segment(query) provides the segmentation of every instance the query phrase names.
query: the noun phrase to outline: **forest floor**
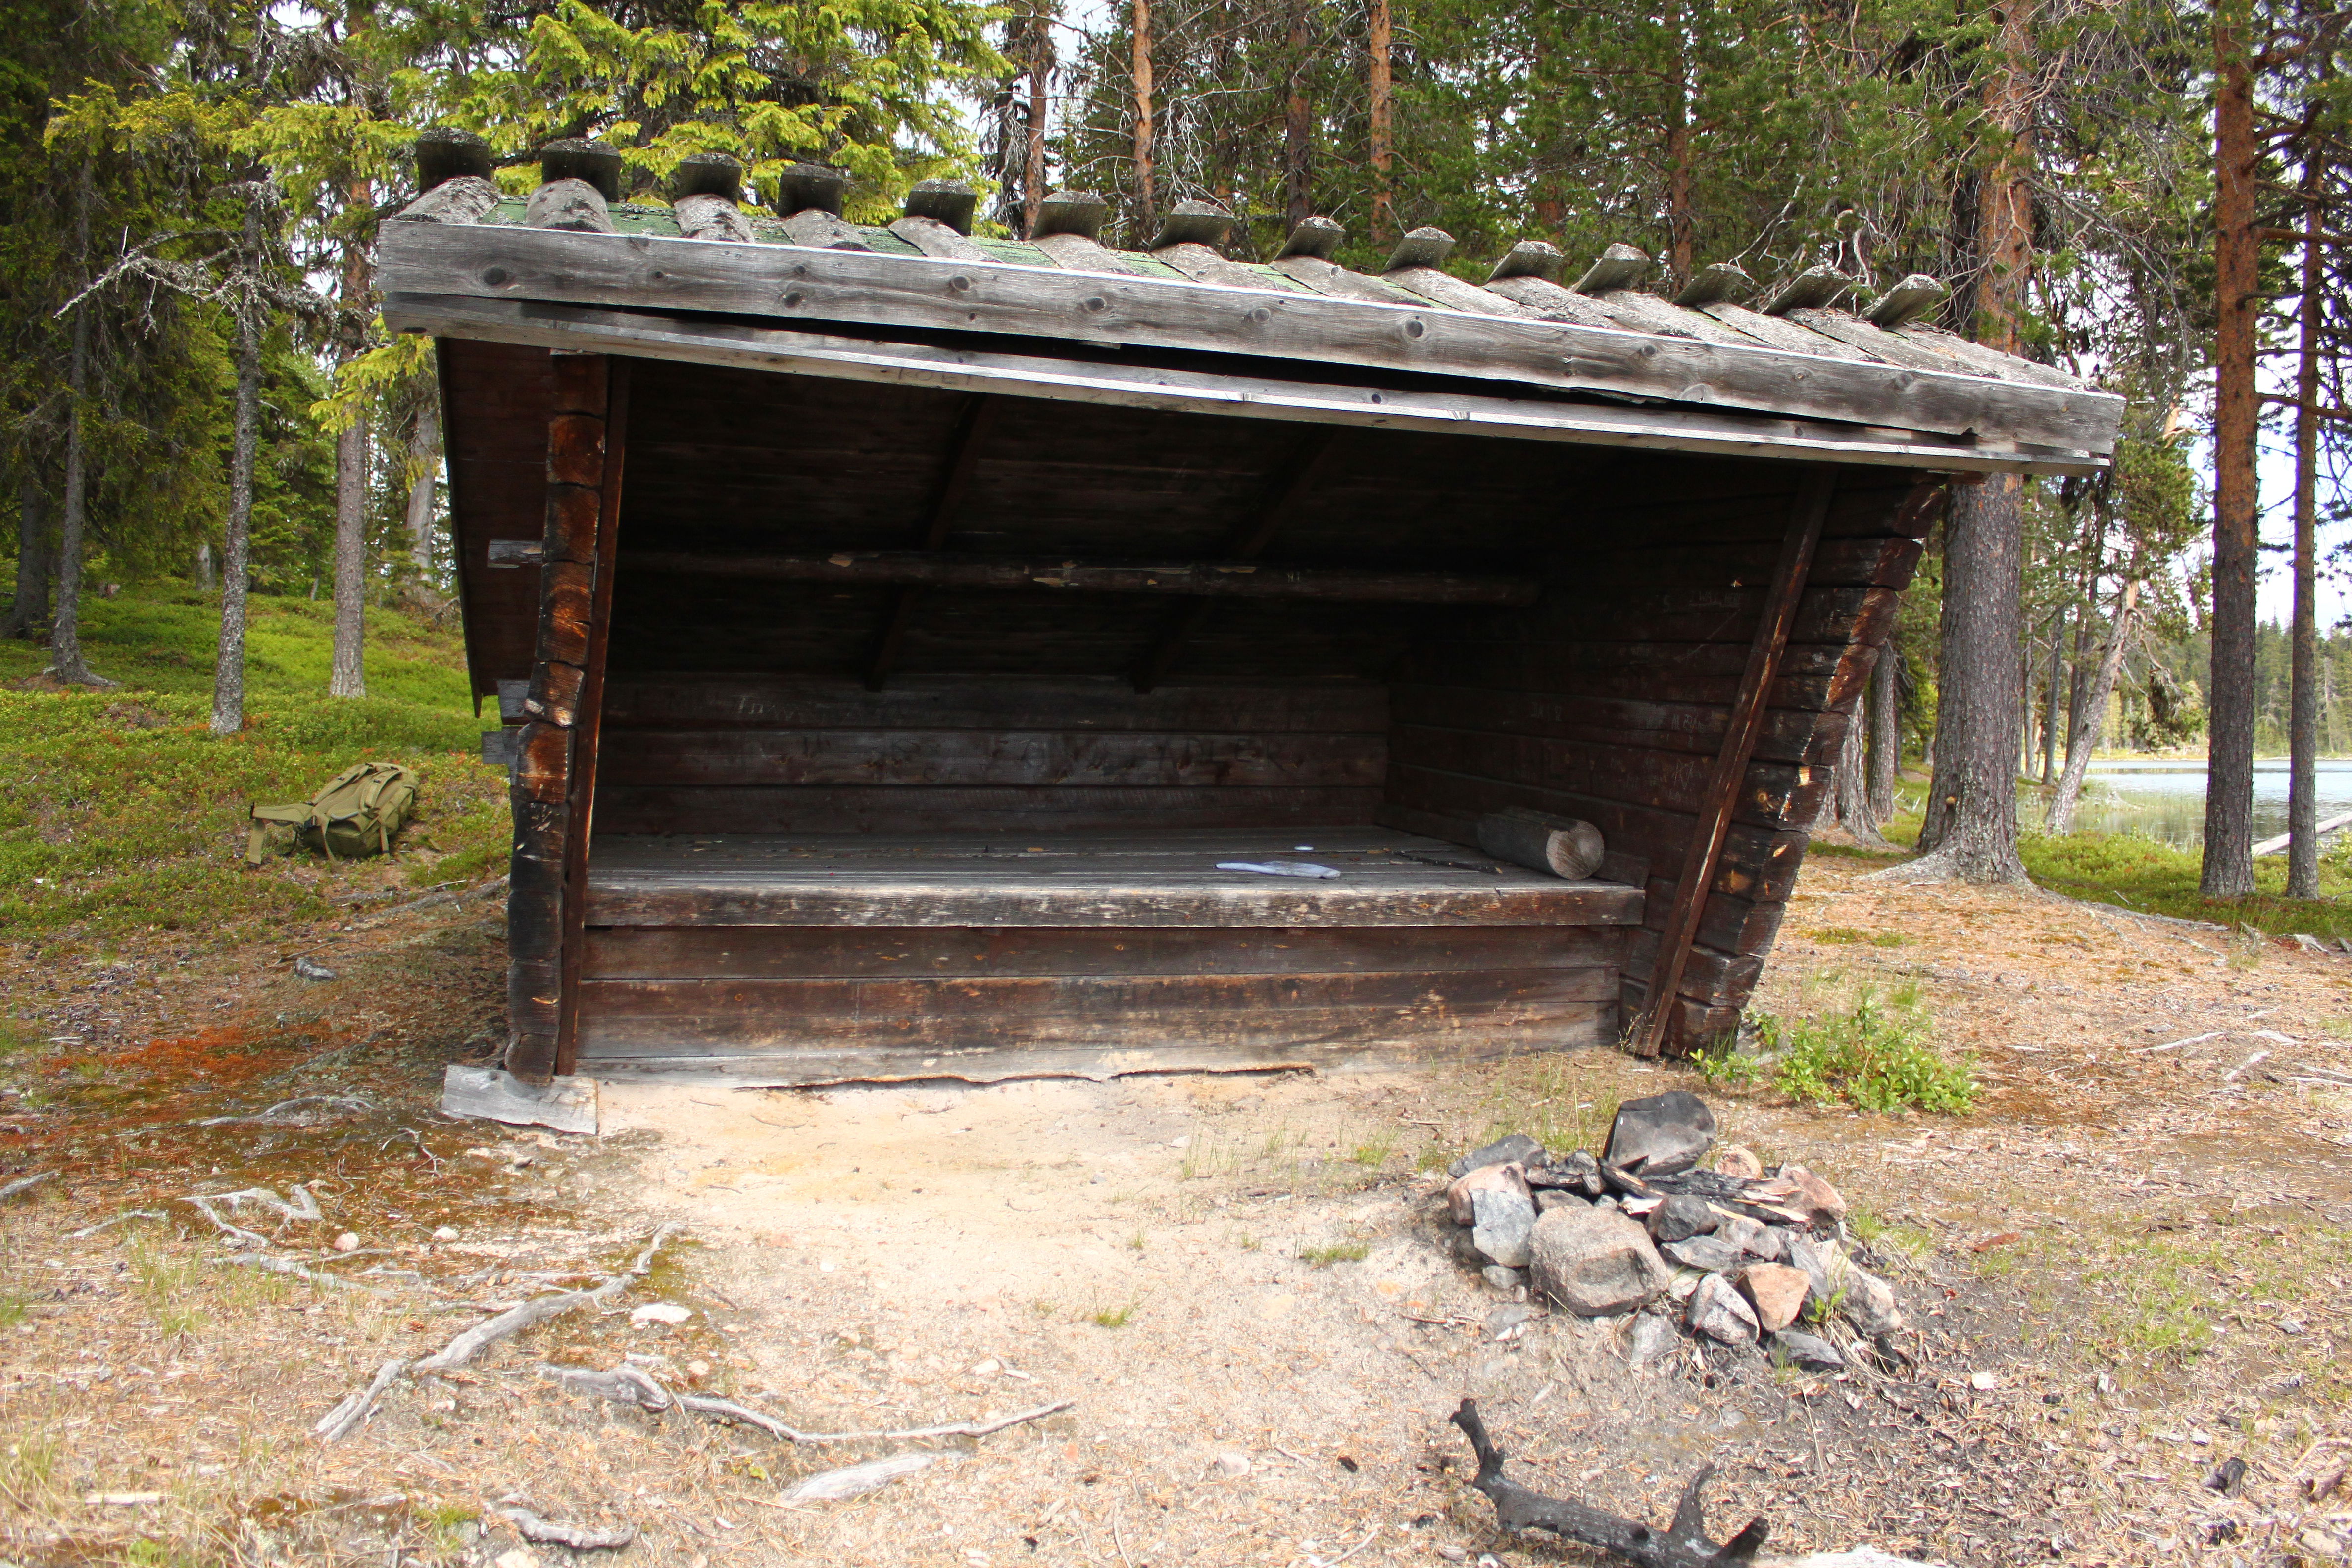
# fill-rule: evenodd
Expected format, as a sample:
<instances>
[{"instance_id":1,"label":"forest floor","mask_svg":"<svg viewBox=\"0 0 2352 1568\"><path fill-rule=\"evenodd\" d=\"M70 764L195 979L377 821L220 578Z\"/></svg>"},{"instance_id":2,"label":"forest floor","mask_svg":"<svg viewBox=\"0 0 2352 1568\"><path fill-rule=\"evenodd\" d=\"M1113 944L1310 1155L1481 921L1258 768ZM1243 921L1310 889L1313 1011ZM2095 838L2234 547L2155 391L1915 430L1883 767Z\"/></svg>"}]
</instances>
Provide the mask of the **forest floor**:
<instances>
[{"instance_id":1,"label":"forest floor","mask_svg":"<svg viewBox=\"0 0 2352 1568\"><path fill-rule=\"evenodd\" d=\"M1206 1077L761 1092L609 1086L596 1139L446 1122L432 1110L443 1064L486 1058L498 1045L502 953L495 909L478 902L321 921L194 961L182 933L130 931L81 958L11 947L0 980L24 1017L0 1078L6 1176L56 1170L0 1215L0 1554L20 1563L564 1561L563 1548L522 1548L498 1510L639 1531L614 1563L1278 1564L1585 1561L1545 1540L1498 1541L1448 1413L1474 1394L1526 1484L1657 1521L1699 1462L1721 1466L1712 1513L1722 1534L1760 1512L1781 1550L1869 1543L1954 1563L2232 1563L2333 1561L2352 1536L2352 1093L2309 1081L2352 1063L2352 962L2024 893L1869 883L1866 861L1822 855L1806 870L1760 1005L1785 1016L1831 1007L1862 985L1916 987L1947 1051L1972 1053L1983 1093L1972 1115L1887 1117L1803 1105L1601 1051L1356 1077ZM1501 1298L1445 1254L1435 1167L1500 1130L1591 1144L1620 1098L1680 1085L1707 1095L1732 1139L1835 1181L1913 1316L1915 1368L1822 1379L1717 1351L1630 1371L1614 1325L1548 1315L1507 1341L1487 1330ZM387 1360L426 1354L499 1305L611 1273L666 1222L683 1228L607 1312L576 1312L495 1347L461 1373L394 1382L366 1426L327 1446L310 1428ZM670 1387L734 1394L805 1429L868 1431L991 1419L1066 1399L1068 1409L982 1437L806 1445L566 1392L541 1366L610 1368L627 1357ZM320 1223L236 1215L339 1289L240 1265L190 1195L300 1182L318 1196ZM856 1501L783 1504L795 1477L908 1449L940 1461ZM2201 1484L2231 1458L2249 1467L2234 1497ZM692 1314L669 1325L629 1310L666 1301ZM299 978L298 953L336 974Z\"/></svg>"}]
</instances>

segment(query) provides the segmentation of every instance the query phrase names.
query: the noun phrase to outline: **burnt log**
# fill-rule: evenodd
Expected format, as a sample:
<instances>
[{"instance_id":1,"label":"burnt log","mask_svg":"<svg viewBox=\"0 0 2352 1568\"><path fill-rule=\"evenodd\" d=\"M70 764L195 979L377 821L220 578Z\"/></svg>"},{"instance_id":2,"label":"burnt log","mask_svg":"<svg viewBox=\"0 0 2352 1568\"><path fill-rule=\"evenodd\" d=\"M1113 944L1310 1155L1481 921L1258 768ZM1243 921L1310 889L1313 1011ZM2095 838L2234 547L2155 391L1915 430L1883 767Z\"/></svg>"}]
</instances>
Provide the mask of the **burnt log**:
<instances>
[{"instance_id":1,"label":"burnt log","mask_svg":"<svg viewBox=\"0 0 2352 1568\"><path fill-rule=\"evenodd\" d=\"M1664 1531L1573 1501L1543 1496L1506 1479L1502 1471L1507 1456L1490 1439L1474 1400L1465 1399L1450 1420L1464 1431L1477 1457L1479 1468L1472 1485L1494 1503L1498 1526L1508 1532L1538 1529L1600 1550L1645 1568L1695 1568L1752 1562L1767 1535L1766 1522L1759 1516L1727 1542L1717 1545L1706 1535L1702 1493L1715 1468L1705 1465L1687 1484L1671 1522Z\"/></svg>"}]
</instances>

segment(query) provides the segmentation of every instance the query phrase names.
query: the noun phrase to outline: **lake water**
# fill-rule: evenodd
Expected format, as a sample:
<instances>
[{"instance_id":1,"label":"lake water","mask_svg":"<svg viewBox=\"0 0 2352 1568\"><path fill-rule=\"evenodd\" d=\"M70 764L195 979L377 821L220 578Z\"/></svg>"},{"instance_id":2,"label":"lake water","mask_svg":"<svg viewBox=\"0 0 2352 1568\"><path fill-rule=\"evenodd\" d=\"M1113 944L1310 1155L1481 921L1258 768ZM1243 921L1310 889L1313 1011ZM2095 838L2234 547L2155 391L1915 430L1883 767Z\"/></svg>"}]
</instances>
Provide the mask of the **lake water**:
<instances>
[{"instance_id":1,"label":"lake water","mask_svg":"<svg viewBox=\"0 0 2352 1568\"><path fill-rule=\"evenodd\" d=\"M2189 850L2200 849L2207 777L2205 763L2192 760L2095 760L2089 765L2084 792L2076 815L2077 830L2138 834ZM2257 842L2287 831L2288 763L2282 758L2257 760L2254 773L2253 833ZM2321 759L2315 765L2317 814L2321 821L2352 809L2352 758ZM2021 799L2022 819L2028 826L2038 826L2042 806L2029 795Z\"/></svg>"}]
</instances>

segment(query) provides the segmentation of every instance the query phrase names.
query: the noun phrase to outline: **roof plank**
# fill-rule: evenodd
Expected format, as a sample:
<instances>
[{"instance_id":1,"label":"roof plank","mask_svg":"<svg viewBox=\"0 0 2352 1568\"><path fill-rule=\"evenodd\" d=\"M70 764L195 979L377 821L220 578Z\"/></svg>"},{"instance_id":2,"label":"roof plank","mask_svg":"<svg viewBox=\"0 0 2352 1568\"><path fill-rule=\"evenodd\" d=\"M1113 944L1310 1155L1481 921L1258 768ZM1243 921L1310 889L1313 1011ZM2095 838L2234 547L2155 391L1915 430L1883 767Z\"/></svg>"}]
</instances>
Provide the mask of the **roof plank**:
<instances>
[{"instance_id":1,"label":"roof plank","mask_svg":"<svg viewBox=\"0 0 2352 1568\"><path fill-rule=\"evenodd\" d=\"M1083 343L1244 354L1647 397L1799 417L1880 425L1896 412L1910 428L2103 454L2112 448L2122 401L2107 393L1892 367L1826 335L1720 303L1709 311L1756 336L1748 317L1815 344L1809 353L1785 353L1545 321L1202 284L853 252L543 231L506 226L388 225L381 259L387 291L732 314L770 321L993 332ZM1314 288L1312 258L1287 257L1280 268Z\"/></svg>"}]
</instances>

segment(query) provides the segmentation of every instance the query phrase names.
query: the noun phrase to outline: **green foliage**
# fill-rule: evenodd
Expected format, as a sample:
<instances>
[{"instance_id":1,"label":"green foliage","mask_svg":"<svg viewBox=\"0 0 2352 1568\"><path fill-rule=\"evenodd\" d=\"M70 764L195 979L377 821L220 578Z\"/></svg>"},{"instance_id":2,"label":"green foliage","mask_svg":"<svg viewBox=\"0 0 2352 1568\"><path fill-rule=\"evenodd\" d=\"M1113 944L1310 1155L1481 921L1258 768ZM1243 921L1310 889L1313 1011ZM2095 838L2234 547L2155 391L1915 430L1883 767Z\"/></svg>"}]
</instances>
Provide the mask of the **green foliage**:
<instances>
[{"instance_id":1,"label":"green foliage","mask_svg":"<svg viewBox=\"0 0 2352 1568\"><path fill-rule=\"evenodd\" d=\"M358 874L352 868L279 862L250 869L240 859L247 804L304 798L340 769L363 758L406 762L423 774L421 810L400 841L397 858L417 880L440 881L488 870L506 835L502 776L477 760L481 721L470 714L453 637L387 612L373 617L370 658L384 696L331 701L320 697L331 645L331 616L325 606L257 598L255 687L246 731L217 739L206 730L210 613L192 594L131 595L91 603L90 646L141 686L107 692L0 689L0 929L18 936L73 930L94 935L157 928L225 940L263 922L320 918L338 880ZM0 678L33 673L40 650L0 642Z\"/></svg>"},{"instance_id":2,"label":"green foliage","mask_svg":"<svg viewBox=\"0 0 2352 1568\"><path fill-rule=\"evenodd\" d=\"M1328 1267L1336 1263L1362 1261L1369 1254L1369 1247L1360 1241L1305 1247L1298 1255L1300 1260L1313 1267Z\"/></svg>"},{"instance_id":3,"label":"green foliage","mask_svg":"<svg viewBox=\"0 0 2352 1568\"><path fill-rule=\"evenodd\" d=\"M1850 1103L1867 1110L1889 1112L1910 1109L1942 1113L1962 1113L1972 1108L1977 1092L1970 1058L1948 1061L1932 1046L1933 1024L1913 988L1906 987L1884 1003L1865 986L1846 1005L1792 1021L1767 1014L1757 1016L1759 1052L1769 1060L1774 1087L1793 1098L1819 1104Z\"/></svg>"}]
</instances>

